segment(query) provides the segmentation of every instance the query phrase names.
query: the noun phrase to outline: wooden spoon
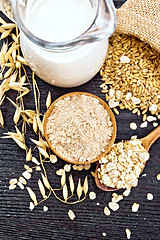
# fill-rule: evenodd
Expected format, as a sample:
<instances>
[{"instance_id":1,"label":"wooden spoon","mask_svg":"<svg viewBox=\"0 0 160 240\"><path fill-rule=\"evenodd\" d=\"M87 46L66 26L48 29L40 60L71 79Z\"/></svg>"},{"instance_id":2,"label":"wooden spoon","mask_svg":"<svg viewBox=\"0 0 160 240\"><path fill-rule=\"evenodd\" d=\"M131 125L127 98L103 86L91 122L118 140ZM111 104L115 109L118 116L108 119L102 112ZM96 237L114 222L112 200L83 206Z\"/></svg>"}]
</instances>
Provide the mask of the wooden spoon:
<instances>
[{"instance_id":1,"label":"wooden spoon","mask_svg":"<svg viewBox=\"0 0 160 240\"><path fill-rule=\"evenodd\" d=\"M142 141L143 148L144 147L148 152L151 146L160 136L160 126L157 127L157 128L153 130L153 131L143 138L139 139ZM97 166L95 172L95 180L97 187L104 191L115 191L120 189L108 187L107 185L101 183L98 177L98 173L97 171L99 167L99 162L97 162ZM143 171L144 167L142 170ZM144 166L145 168L145 165Z\"/></svg>"},{"instance_id":2,"label":"wooden spoon","mask_svg":"<svg viewBox=\"0 0 160 240\"><path fill-rule=\"evenodd\" d=\"M72 92L67 94L66 94L60 97L54 101L45 114L44 122L43 127L44 125L44 135L48 144L51 149L57 156L66 161L73 164L83 164L92 163L97 161L108 153L113 145L113 144L115 140L117 131L116 122L114 115L112 111L108 105L101 99L95 95L85 92ZM89 163L88 161L82 162L67 160L69 159L65 158L58 152L53 147L49 140L46 130L46 126L48 118L53 110L54 106L56 102L63 99L67 97L71 97L76 95L85 95L93 97L99 100L99 101L107 111L108 112L113 125L113 132L109 145L106 147L105 152L104 152L97 157L92 160Z\"/></svg>"}]
</instances>

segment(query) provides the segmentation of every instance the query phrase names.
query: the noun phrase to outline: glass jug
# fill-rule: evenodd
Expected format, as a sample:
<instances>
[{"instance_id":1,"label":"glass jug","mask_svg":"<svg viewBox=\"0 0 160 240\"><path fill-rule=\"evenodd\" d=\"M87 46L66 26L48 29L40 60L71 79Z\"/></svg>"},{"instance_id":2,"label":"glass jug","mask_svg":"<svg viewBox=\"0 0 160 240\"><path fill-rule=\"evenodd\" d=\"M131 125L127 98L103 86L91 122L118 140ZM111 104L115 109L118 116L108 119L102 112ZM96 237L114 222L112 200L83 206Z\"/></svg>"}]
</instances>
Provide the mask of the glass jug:
<instances>
[{"instance_id":1,"label":"glass jug","mask_svg":"<svg viewBox=\"0 0 160 240\"><path fill-rule=\"evenodd\" d=\"M116 16L114 6L112 0L1 0L1 8L8 17L15 21L20 29L20 42L23 55L31 69L43 80L53 85L61 87L73 87L78 86L92 79L97 73L101 67L106 57L108 45L108 37L114 32L116 25Z\"/></svg>"}]
</instances>

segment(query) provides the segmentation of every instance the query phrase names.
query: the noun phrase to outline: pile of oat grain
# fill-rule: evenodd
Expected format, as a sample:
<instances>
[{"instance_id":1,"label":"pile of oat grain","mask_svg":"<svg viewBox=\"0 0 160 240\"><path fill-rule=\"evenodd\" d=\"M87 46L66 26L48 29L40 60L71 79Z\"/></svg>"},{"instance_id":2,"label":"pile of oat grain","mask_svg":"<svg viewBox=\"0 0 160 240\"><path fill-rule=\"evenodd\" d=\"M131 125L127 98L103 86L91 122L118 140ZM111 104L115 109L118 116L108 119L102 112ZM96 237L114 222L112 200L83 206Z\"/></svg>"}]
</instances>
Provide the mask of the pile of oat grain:
<instances>
[{"instance_id":1,"label":"pile of oat grain","mask_svg":"<svg viewBox=\"0 0 160 240\"><path fill-rule=\"evenodd\" d=\"M113 34L109 41L109 48L106 60L105 61L100 72L102 79L103 83L101 84L102 92L106 94L106 99L108 102L110 107L114 109L117 114L119 113L116 107L120 106L120 109L127 109L139 115L142 111L144 122L146 119L146 113L148 110L153 114L159 115L160 111L160 54L154 50L147 44L141 41L134 36L130 36L123 34Z\"/></svg>"},{"instance_id":2,"label":"pile of oat grain","mask_svg":"<svg viewBox=\"0 0 160 240\"><path fill-rule=\"evenodd\" d=\"M48 119L46 128L49 139L54 149L59 153L61 157L73 161L81 162L90 161L99 156L106 148L109 145L113 131L112 123L109 115L107 111L99 101L99 100L93 97L85 95L74 95L76 96L66 97L56 102L52 111Z\"/></svg>"},{"instance_id":3,"label":"pile of oat grain","mask_svg":"<svg viewBox=\"0 0 160 240\"><path fill-rule=\"evenodd\" d=\"M134 140L126 141L122 141L116 144L114 144L112 148L108 154L99 161L100 165L100 166L97 171L98 171L98 179L99 177L101 183L106 185L109 187L121 189L121 188L125 188L129 189L132 187L136 187L138 183L138 179L144 167L146 162L149 158L149 154L144 148L141 143L141 141L137 139L132 139Z\"/></svg>"}]
</instances>

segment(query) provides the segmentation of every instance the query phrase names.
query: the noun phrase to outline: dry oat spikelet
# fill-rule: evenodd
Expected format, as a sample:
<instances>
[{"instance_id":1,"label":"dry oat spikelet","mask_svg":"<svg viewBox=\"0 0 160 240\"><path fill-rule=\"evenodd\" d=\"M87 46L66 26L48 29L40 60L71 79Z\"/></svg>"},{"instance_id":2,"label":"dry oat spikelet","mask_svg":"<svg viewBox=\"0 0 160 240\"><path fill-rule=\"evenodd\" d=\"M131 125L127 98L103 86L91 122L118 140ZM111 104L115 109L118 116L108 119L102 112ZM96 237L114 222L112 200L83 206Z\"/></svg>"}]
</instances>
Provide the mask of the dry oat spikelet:
<instances>
[{"instance_id":1,"label":"dry oat spikelet","mask_svg":"<svg viewBox=\"0 0 160 240\"><path fill-rule=\"evenodd\" d=\"M75 187L72 175L70 175L69 178L70 189L72 194L73 194Z\"/></svg>"},{"instance_id":2,"label":"dry oat spikelet","mask_svg":"<svg viewBox=\"0 0 160 240\"><path fill-rule=\"evenodd\" d=\"M41 180L39 178L38 183L39 189L44 199L45 197L46 199L45 189L43 185Z\"/></svg>"},{"instance_id":3,"label":"dry oat spikelet","mask_svg":"<svg viewBox=\"0 0 160 240\"><path fill-rule=\"evenodd\" d=\"M43 174L44 173L41 173L42 179L44 184L46 188L50 190L51 187L48 180Z\"/></svg>"},{"instance_id":4,"label":"dry oat spikelet","mask_svg":"<svg viewBox=\"0 0 160 240\"><path fill-rule=\"evenodd\" d=\"M88 179L86 175L83 186L83 190L85 195L85 197L88 191Z\"/></svg>"},{"instance_id":5,"label":"dry oat spikelet","mask_svg":"<svg viewBox=\"0 0 160 240\"><path fill-rule=\"evenodd\" d=\"M38 147L39 151L45 158L49 158L49 156L46 150L40 147Z\"/></svg>"},{"instance_id":6,"label":"dry oat spikelet","mask_svg":"<svg viewBox=\"0 0 160 240\"><path fill-rule=\"evenodd\" d=\"M66 203L68 196L68 191L66 183L65 183L63 187L63 197Z\"/></svg>"},{"instance_id":7,"label":"dry oat spikelet","mask_svg":"<svg viewBox=\"0 0 160 240\"><path fill-rule=\"evenodd\" d=\"M3 128L4 125L4 120L3 115L1 109L0 110L0 123Z\"/></svg>"},{"instance_id":8,"label":"dry oat spikelet","mask_svg":"<svg viewBox=\"0 0 160 240\"><path fill-rule=\"evenodd\" d=\"M30 161L32 159L32 155L31 150L32 152L31 148L30 148L27 153L26 156L26 161Z\"/></svg>"},{"instance_id":9,"label":"dry oat spikelet","mask_svg":"<svg viewBox=\"0 0 160 240\"><path fill-rule=\"evenodd\" d=\"M81 179L79 179L77 188L77 192L78 200L80 200L82 193Z\"/></svg>"},{"instance_id":10,"label":"dry oat spikelet","mask_svg":"<svg viewBox=\"0 0 160 240\"><path fill-rule=\"evenodd\" d=\"M47 110L51 104L51 94L49 90L48 95L46 100L46 104Z\"/></svg>"},{"instance_id":11,"label":"dry oat spikelet","mask_svg":"<svg viewBox=\"0 0 160 240\"><path fill-rule=\"evenodd\" d=\"M61 177L61 187L63 187L65 185L66 181L66 175L65 171L64 171Z\"/></svg>"},{"instance_id":12,"label":"dry oat spikelet","mask_svg":"<svg viewBox=\"0 0 160 240\"><path fill-rule=\"evenodd\" d=\"M37 159L33 156L31 160L33 160L31 161L37 165L41 165L40 164Z\"/></svg>"},{"instance_id":13,"label":"dry oat spikelet","mask_svg":"<svg viewBox=\"0 0 160 240\"><path fill-rule=\"evenodd\" d=\"M27 190L31 199L32 199L36 207L37 203L38 204L36 195L30 187L26 187Z\"/></svg>"},{"instance_id":14,"label":"dry oat spikelet","mask_svg":"<svg viewBox=\"0 0 160 240\"><path fill-rule=\"evenodd\" d=\"M16 142L19 147L25 150L27 149L26 145L22 142L14 137L11 138Z\"/></svg>"},{"instance_id":15,"label":"dry oat spikelet","mask_svg":"<svg viewBox=\"0 0 160 240\"><path fill-rule=\"evenodd\" d=\"M19 120L21 113L21 107L17 107L13 118L15 124L17 124Z\"/></svg>"},{"instance_id":16,"label":"dry oat spikelet","mask_svg":"<svg viewBox=\"0 0 160 240\"><path fill-rule=\"evenodd\" d=\"M37 134L38 128L37 120L36 116L34 116L33 121L33 129L36 134Z\"/></svg>"}]
</instances>

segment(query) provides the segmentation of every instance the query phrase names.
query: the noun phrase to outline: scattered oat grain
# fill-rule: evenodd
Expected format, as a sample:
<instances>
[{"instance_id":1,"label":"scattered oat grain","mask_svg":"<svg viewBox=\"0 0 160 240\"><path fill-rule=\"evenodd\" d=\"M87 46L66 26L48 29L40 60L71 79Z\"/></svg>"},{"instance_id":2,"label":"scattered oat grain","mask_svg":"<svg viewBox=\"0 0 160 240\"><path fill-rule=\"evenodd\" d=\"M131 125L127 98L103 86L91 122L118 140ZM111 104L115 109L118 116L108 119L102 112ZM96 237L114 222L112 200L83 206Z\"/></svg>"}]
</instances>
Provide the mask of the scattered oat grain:
<instances>
[{"instance_id":1,"label":"scattered oat grain","mask_svg":"<svg viewBox=\"0 0 160 240\"><path fill-rule=\"evenodd\" d=\"M147 193L147 200L153 200L153 198L154 198L152 193Z\"/></svg>"},{"instance_id":2,"label":"scattered oat grain","mask_svg":"<svg viewBox=\"0 0 160 240\"><path fill-rule=\"evenodd\" d=\"M90 192L89 195L90 200L92 200L96 199L96 193L94 192Z\"/></svg>"},{"instance_id":3,"label":"scattered oat grain","mask_svg":"<svg viewBox=\"0 0 160 240\"><path fill-rule=\"evenodd\" d=\"M147 121L149 122L156 121L158 119L156 117L152 116L147 116Z\"/></svg>"},{"instance_id":4,"label":"scattered oat grain","mask_svg":"<svg viewBox=\"0 0 160 240\"><path fill-rule=\"evenodd\" d=\"M157 122L153 122L153 127L157 127L158 125L158 123Z\"/></svg>"},{"instance_id":5,"label":"scattered oat grain","mask_svg":"<svg viewBox=\"0 0 160 240\"><path fill-rule=\"evenodd\" d=\"M16 184L10 184L9 186L9 190L12 190L16 188Z\"/></svg>"},{"instance_id":6,"label":"scattered oat grain","mask_svg":"<svg viewBox=\"0 0 160 240\"><path fill-rule=\"evenodd\" d=\"M71 164L67 164L64 166L64 170L67 172L70 172L71 168Z\"/></svg>"},{"instance_id":7,"label":"scattered oat grain","mask_svg":"<svg viewBox=\"0 0 160 240\"><path fill-rule=\"evenodd\" d=\"M72 220L74 220L75 216L76 217L73 211L71 210L69 210L68 213L69 218Z\"/></svg>"},{"instance_id":8,"label":"scattered oat grain","mask_svg":"<svg viewBox=\"0 0 160 240\"><path fill-rule=\"evenodd\" d=\"M31 212L33 210L35 206L33 202L30 202L29 210L30 208Z\"/></svg>"},{"instance_id":9,"label":"scattered oat grain","mask_svg":"<svg viewBox=\"0 0 160 240\"><path fill-rule=\"evenodd\" d=\"M108 216L111 214L111 213L108 207L105 207L104 210L104 214Z\"/></svg>"},{"instance_id":10,"label":"scattered oat grain","mask_svg":"<svg viewBox=\"0 0 160 240\"><path fill-rule=\"evenodd\" d=\"M15 178L14 179L10 179L9 184L17 184L18 180Z\"/></svg>"},{"instance_id":11,"label":"scattered oat grain","mask_svg":"<svg viewBox=\"0 0 160 240\"><path fill-rule=\"evenodd\" d=\"M147 121L143 121L145 122L141 123L140 127L143 128L147 127L148 123Z\"/></svg>"},{"instance_id":12,"label":"scattered oat grain","mask_svg":"<svg viewBox=\"0 0 160 240\"><path fill-rule=\"evenodd\" d=\"M130 127L132 130L136 130L137 128L137 127L136 123L132 122L130 123Z\"/></svg>"},{"instance_id":13,"label":"scattered oat grain","mask_svg":"<svg viewBox=\"0 0 160 240\"><path fill-rule=\"evenodd\" d=\"M159 182L160 179L160 174L156 174L158 175L156 177Z\"/></svg>"},{"instance_id":14,"label":"scattered oat grain","mask_svg":"<svg viewBox=\"0 0 160 240\"><path fill-rule=\"evenodd\" d=\"M137 212L139 208L139 204L135 203L132 205L132 212Z\"/></svg>"},{"instance_id":15,"label":"scattered oat grain","mask_svg":"<svg viewBox=\"0 0 160 240\"><path fill-rule=\"evenodd\" d=\"M132 238L131 237L131 231L128 229L125 230L127 238L128 239Z\"/></svg>"},{"instance_id":16,"label":"scattered oat grain","mask_svg":"<svg viewBox=\"0 0 160 240\"><path fill-rule=\"evenodd\" d=\"M119 204L118 203L110 202L109 201L108 205L111 210L116 211L119 209Z\"/></svg>"},{"instance_id":17,"label":"scattered oat grain","mask_svg":"<svg viewBox=\"0 0 160 240\"><path fill-rule=\"evenodd\" d=\"M48 211L48 207L47 206L43 206L43 211L46 212Z\"/></svg>"}]
</instances>

